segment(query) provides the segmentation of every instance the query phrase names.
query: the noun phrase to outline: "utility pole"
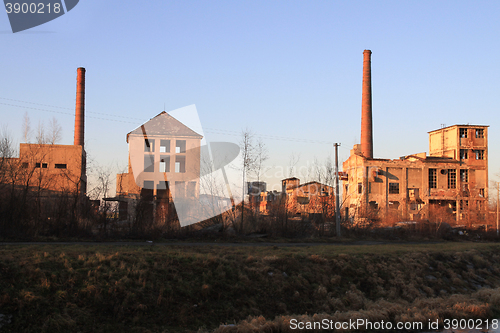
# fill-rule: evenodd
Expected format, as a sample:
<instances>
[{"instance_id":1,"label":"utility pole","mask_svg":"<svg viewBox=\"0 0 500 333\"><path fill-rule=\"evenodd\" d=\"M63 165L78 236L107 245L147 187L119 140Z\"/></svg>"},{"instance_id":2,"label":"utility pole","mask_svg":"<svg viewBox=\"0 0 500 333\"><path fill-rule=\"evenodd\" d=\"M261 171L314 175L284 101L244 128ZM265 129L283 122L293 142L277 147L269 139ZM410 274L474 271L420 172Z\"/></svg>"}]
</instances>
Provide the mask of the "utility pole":
<instances>
[{"instance_id":1,"label":"utility pole","mask_svg":"<svg viewBox=\"0 0 500 333\"><path fill-rule=\"evenodd\" d=\"M496 222L496 226L497 238L499 235L499 212L500 194L500 182L497 182L497 207Z\"/></svg>"},{"instance_id":2,"label":"utility pole","mask_svg":"<svg viewBox=\"0 0 500 333\"><path fill-rule=\"evenodd\" d=\"M336 227L336 231L337 237L341 237L340 218L339 197L339 184L338 163L338 148L340 145L340 143L334 143L335 151L335 213ZM498 232L498 227L497 230Z\"/></svg>"}]
</instances>

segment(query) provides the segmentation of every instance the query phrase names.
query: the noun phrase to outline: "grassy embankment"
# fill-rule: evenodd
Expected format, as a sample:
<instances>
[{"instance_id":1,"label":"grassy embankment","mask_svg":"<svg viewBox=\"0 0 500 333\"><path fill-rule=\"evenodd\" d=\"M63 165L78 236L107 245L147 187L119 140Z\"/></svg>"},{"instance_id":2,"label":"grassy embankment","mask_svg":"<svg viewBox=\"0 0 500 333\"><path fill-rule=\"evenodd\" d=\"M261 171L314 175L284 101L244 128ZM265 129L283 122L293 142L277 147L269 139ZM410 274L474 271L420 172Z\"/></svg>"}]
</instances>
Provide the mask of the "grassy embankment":
<instances>
[{"instance_id":1,"label":"grassy embankment","mask_svg":"<svg viewBox=\"0 0 500 333\"><path fill-rule=\"evenodd\" d=\"M11 322L1 327L0 332L149 332L212 331L289 331L289 319L294 318L313 320L328 318L336 321L363 317L371 320L414 321L442 318L493 318L500 313L500 286L500 246L486 243L441 243L413 245L405 244L356 246L348 245L322 245L311 247L229 247L207 246L193 247L177 246L33 245L10 245L0 247L0 313L11 317ZM225 323L238 326L218 326Z\"/></svg>"}]
</instances>

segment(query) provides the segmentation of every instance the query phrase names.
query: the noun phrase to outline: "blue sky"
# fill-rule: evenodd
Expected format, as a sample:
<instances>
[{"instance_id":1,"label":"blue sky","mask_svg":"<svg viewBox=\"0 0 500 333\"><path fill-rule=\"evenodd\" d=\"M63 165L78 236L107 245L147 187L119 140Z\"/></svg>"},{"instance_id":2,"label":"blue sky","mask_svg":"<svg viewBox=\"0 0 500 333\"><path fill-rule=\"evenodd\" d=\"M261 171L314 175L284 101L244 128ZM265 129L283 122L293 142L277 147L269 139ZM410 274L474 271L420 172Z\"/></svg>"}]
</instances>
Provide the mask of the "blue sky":
<instances>
[{"instance_id":1,"label":"blue sky","mask_svg":"<svg viewBox=\"0 0 500 333\"><path fill-rule=\"evenodd\" d=\"M333 142L340 142L339 160L347 159L350 150L360 137L362 65L363 49L372 49L372 68L374 143L374 157L392 158L428 150L428 132L446 124L472 124L489 125L489 158L490 180L500 180L496 175L500 170L499 126L500 84L500 1L219 1L106 1L82 0L72 11L53 21L26 31L12 34L6 13L0 16L0 37L2 48L0 72L0 125L6 127L17 142L22 140L21 128L24 112L28 112L33 128L40 121L48 122L54 115L63 127L63 144L72 144L77 66L86 67L86 150L97 164L125 167L127 162L126 133L163 110L173 110L195 103L208 140L239 142L241 130L248 128L263 138L271 154L267 166L288 167L291 154L301 157L297 166L306 166L333 155ZM268 179L272 185L278 179Z\"/></svg>"}]
</instances>

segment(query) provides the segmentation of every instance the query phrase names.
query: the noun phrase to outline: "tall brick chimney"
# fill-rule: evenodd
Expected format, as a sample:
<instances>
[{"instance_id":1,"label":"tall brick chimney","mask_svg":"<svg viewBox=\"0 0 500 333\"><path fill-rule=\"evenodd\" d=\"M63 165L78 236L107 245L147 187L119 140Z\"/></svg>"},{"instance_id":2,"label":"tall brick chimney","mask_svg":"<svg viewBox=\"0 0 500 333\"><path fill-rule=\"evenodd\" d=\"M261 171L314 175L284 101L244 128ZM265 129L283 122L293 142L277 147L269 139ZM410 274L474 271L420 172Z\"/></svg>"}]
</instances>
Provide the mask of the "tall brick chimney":
<instances>
[{"instance_id":1,"label":"tall brick chimney","mask_svg":"<svg viewBox=\"0 0 500 333\"><path fill-rule=\"evenodd\" d=\"M85 100L85 68L81 67L77 69L77 82L76 103L75 118L74 141L74 145L79 145L84 146L84 126L85 116L84 112Z\"/></svg>"},{"instance_id":2,"label":"tall brick chimney","mask_svg":"<svg viewBox=\"0 0 500 333\"><path fill-rule=\"evenodd\" d=\"M364 50L363 55L363 72L362 95L362 107L361 130L361 152L364 157L369 158L373 158L373 149L372 116L372 101L371 78L371 50Z\"/></svg>"}]
</instances>

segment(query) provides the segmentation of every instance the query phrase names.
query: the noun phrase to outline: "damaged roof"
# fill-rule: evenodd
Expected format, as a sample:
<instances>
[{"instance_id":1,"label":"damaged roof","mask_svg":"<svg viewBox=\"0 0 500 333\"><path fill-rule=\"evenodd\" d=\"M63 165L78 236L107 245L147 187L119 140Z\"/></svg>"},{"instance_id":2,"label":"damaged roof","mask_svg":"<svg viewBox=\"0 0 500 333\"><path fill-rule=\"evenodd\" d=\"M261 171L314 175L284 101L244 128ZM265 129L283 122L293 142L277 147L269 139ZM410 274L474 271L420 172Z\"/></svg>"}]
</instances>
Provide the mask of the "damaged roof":
<instances>
[{"instance_id":1,"label":"damaged roof","mask_svg":"<svg viewBox=\"0 0 500 333\"><path fill-rule=\"evenodd\" d=\"M138 127L134 130L128 133L126 139L128 144L129 139L129 135L138 135L142 136L147 135L161 136L184 137L195 137L201 139L203 136L197 133L164 111L162 112L142 125Z\"/></svg>"}]
</instances>

